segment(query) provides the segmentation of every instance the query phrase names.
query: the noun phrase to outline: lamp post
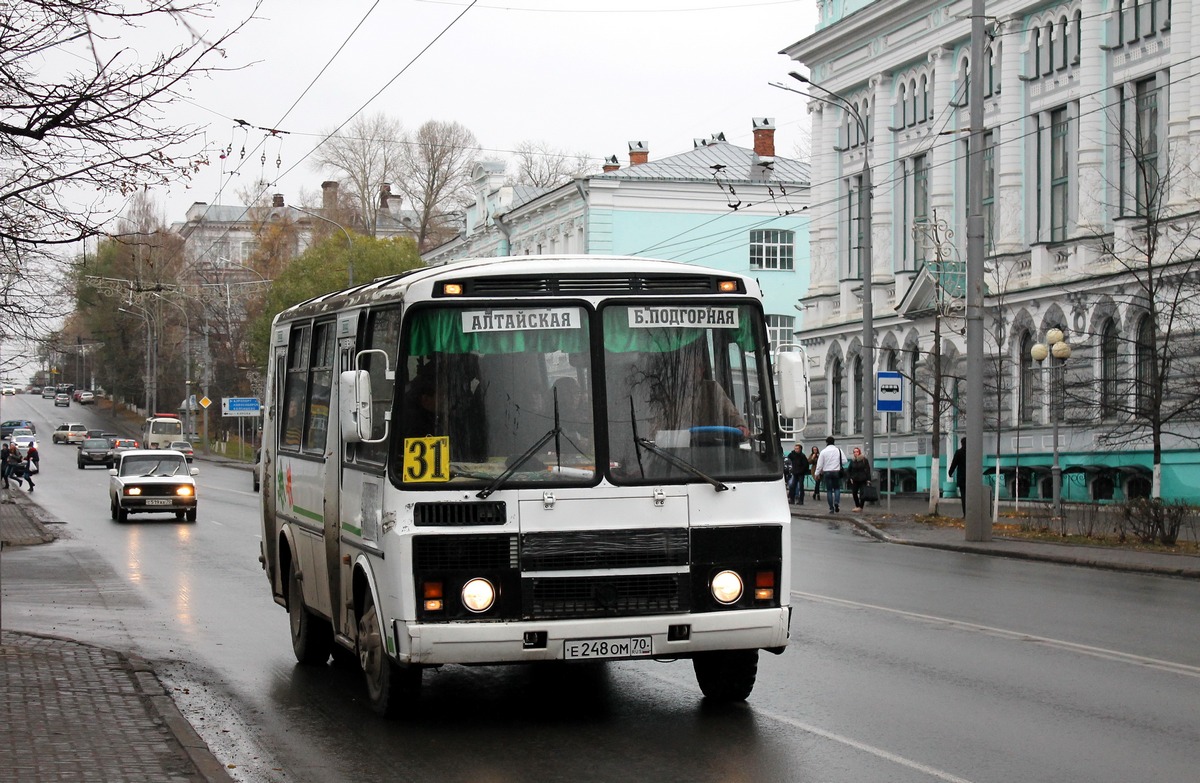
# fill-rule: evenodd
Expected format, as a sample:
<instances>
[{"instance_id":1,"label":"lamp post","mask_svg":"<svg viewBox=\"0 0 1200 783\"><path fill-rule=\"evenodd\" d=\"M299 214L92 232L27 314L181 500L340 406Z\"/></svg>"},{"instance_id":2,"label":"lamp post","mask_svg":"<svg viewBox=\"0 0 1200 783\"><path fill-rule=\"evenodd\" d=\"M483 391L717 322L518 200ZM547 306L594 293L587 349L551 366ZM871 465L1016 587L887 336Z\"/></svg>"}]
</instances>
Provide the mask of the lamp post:
<instances>
[{"instance_id":1,"label":"lamp post","mask_svg":"<svg viewBox=\"0 0 1200 783\"><path fill-rule=\"evenodd\" d=\"M1049 413L1052 421L1052 446L1053 452L1051 473L1052 479L1052 515L1057 519L1062 517L1062 473L1059 460L1059 417L1061 410L1061 400L1055 400L1056 396L1061 396L1062 376L1066 361L1073 351L1060 328L1052 328L1045 334L1045 343L1037 343L1031 347L1031 358L1045 368L1044 361L1049 357L1050 387ZM1054 394L1057 385L1059 395Z\"/></svg>"},{"instance_id":2,"label":"lamp post","mask_svg":"<svg viewBox=\"0 0 1200 783\"><path fill-rule=\"evenodd\" d=\"M296 206L290 206L290 208L337 227L342 231L346 238L348 243L347 263L348 265L348 287L354 286L354 274L352 254L353 241L347 229L339 223L316 213Z\"/></svg>"},{"instance_id":3,"label":"lamp post","mask_svg":"<svg viewBox=\"0 0 1200 783\"><path fill-rule=\"evenodd\" d=\"M185 425L189 439L194 433L191 387L192 383L191 376L191 366L190 319L185 308L180 304L164 297L157 293L151 292L154 297L178 308L184 316L185 324L185 394L184 403L186 407Z\"/></svg>"},{"instance_id":4,"label":"lamp post","mask_svg":"<svg viewBox=\"0 0 1200 783\"><path fill-rule=\"evenodd\" d=\"M789 76L832 97L835 102L812 95L808 97L842 108L857 124L863 141L863 157L859 193L859 224L862 237L860 247L860 270L862 281L862 354L864 366L861 415L865 451L869 459L874 460L875 398L873 299L873 266L871 204L872 182L869 160L870 139L867 124L859 112L849 100L827 88L813 82L798 72L790 72Z\"/></svg>"}]
</instances>

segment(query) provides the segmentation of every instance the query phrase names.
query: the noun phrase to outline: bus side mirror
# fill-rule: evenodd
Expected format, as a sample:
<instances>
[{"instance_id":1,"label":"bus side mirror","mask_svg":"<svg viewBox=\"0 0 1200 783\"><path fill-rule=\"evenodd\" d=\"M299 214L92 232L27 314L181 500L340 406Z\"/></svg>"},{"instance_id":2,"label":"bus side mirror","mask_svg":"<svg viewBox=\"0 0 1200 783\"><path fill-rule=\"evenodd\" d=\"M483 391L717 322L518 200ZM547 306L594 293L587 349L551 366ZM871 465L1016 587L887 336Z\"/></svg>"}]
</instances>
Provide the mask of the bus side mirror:
<instances>
[{"instance_id":1,"label":"bus side mirror","mask_svg":"<svg viewBox=\"0 0 1200 783\"><path fill-rule=\"evenodd\" d=\"M781 416L787 418L807 420L809 405L809 390L805 354L800 352L785 352L777 355L776 366L779 372L779 407Z\"/></svg>"},{"instance_id":2,"label":"bus side mirror","mask_svg":"<svg viewBox=\"0 0 1200 783\"><path fill-rule=\"evenodd\" d=\"M356 443L371 440L372 431L372 401L371 380L369 372L364 370L349 370L339 374L339 415L343 442Z\"/></svg>"}]
</instances>

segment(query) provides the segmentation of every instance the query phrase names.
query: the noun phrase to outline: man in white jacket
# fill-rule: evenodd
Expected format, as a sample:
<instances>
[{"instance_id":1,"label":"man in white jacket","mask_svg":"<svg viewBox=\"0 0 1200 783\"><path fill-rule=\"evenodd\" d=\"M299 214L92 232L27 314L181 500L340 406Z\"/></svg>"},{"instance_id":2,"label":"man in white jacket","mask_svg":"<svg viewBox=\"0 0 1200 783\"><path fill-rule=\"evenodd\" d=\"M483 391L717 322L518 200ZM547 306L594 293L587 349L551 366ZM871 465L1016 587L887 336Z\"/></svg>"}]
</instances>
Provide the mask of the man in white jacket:
<instances>
[{"instance_id":1,"label":"man in white jacket","mask_svg":"<svg viewBox=\"0 0 1200 783\"><path fill-rule=\"evenodd\" d=\"M836 444L833 435L826 438L826 446L820 451L815 471L816 476L825 488L830 513L840 512L840 501L843 467L846 461L846 456Z\"/></svg>"}]
</instances>

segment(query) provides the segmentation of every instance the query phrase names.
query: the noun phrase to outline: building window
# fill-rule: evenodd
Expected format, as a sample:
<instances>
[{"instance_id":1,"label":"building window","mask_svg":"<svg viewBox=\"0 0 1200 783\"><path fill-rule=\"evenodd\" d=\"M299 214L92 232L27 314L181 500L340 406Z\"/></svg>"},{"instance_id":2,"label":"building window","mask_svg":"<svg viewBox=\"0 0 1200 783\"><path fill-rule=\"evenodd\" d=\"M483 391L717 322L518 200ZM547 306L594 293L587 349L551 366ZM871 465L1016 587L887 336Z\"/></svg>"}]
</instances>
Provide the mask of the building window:
<instances>
[{"instance_id":1,"label":"building window","mask_svg":"<svg viewBox=\"0 0 1200 783\"><path fill-rule=\"evenodd\" d=\"M910 271L918 271L925 262L925 249L928 243L924 232L929 216L929 191L928 187L929 167L927 154L920 154L910 158L905 162L904 221L902 225L904 234L900 239L903 248L902 259L906 268Z\"/></svg>"},{"instance_id":2,"label":"building window","mask_svg":"<svg viewBox=\"0 0 1200 783\"><path fill-rule=\"evenodd\" d=\"M846 184L846 211L845 224L847 228L845 233L846 239L846 254L845 279L857 279L861 277L861 257L864 240L863 231L863 222L861 218L862 176L855 176L847 179Z\"/></svg>"},{"instance_id":3,"label":"building window","mask_svg":"<svg viewBox=\"0 0 1200 783\"><path fill-rule=\"evenodd\" d=\"M1050 116L1050 242L1064 241L1066 237L1069 208L1070 172L1074 162L1071 157L1070 141L1069 137L1070 123L1067 107L1052 110Z\"/></svg>"},{"instance_id":4,"label":"building window","mask_svg":"<svg viewBox=\"0 0 1200 783\"><path fill-rule=\"evenodd\" d=\"M1115 321L1110 318L1105 323L1101 331L1100 348L1101 353L1100 364L1100 413L1102 419L1114 417L1118 411L1118 335Z\"/></svg>"},{"instance_id":5,"label":"building window","mask_svg":"<svg viewBox=\"0 0 1200 783\"><path fill-rule=\"evenodd\" d=\"M750 267L756 269L779 270L794 270L794 232L789 230L774 229L752 230L750 236Z\"/></svg>"},{"instance_id":6,"label":"building window","mask_svg":"<svg viewBox=\"0 0 1200 783\"><path fill-rule=\"evenodd\" d=\"M1139 321L1135 346L1135 383L1136 409L1139 415L1146 416L1152 411L1156 381L1153 328L1150 316L1146 315Z\"/></svg>"},{"instance_id":7,"label":"building window","mask_svg":"<svg viewBox=\"0 0 1200 783\"><path fill-rule=\"evenodd\" d=\"M845 423L843 374L843 366L840 359L835 359L831 365L829 382L830 394L829 404L830 408L831 433L841 434Z\"/></svg>"},{"instance_id":8,"label":"building window","mask_svg":"<svg viewBox=\"0 0 1200 783\"><path fill-rule=\"evenodd\" d=\"M1030 332L1024 332L1021 337L1018 361L1018 387L1019 391L1018 406L1018 421L1027 423L1035 421L1036 406L1035 402L1036 372L1031 354L1033 340Z\"/></svg>"},{"instance_id":9,"label":"building window","mask_svg":"<svg viewBox=\"0 0 1200 783\"><path fill-rule=\"evenodd\" d=\"M1154 77L1136 82L1135 89L1136 113L1137 118L1133 152L1135 168L1135 203L1138 215L1152 215L1159 204L1159 93Z\"/></svg>"},{"instance_id":10,"label":"building window","mask_svg":"<svg viewBox=\"0 0 1200 783\"><path fill-rule=\"evenodd\" d=\"M996 192L995 185L995 156L994 131L986 131L982 136L982 154L983 158L982 173L982 211L984 238L986 252L991 253L995 252L994 238L995 203Z\"/></svg>"},{"instance_id":11,"label":"building window","mask_svg":"<svg viewBox=\"0 0 1200 783\"><path fill-rule=\"evenodd\" d=\"M778 352L785 346L791 346L786 350L795 350L794 324L795 318L791 316L777 315L767 315L766 320L771 352ZM797 424L795 419L780 417L779 421L784 437L790 437L796 432Z\"/></svg>"}]
</instances>

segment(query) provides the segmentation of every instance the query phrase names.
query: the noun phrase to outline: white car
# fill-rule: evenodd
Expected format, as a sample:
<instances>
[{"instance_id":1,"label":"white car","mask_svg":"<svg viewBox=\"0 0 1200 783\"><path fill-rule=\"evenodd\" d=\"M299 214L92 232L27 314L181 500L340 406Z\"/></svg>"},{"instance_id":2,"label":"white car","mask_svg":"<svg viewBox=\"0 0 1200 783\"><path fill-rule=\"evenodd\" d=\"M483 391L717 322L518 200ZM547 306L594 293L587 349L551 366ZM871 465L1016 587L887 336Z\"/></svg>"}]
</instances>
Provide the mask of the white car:
<instances>
[{"instance_id":1,"label":"white car","mask_svg":"<svg viewBox=\"0 0 1200 783\"><path fill-rule=\"evenodd\" d=\"M116 452L116 466L110 470L109 496L112 519L125 523L130 513L174 513L177 519L195 522L197 518L197 497L194 476L199 474L198 469L189 467L183 454L173 450L130 449Z\"/></svg>"},{"instance_id":2,"label":"white car","mask_svg":"<svg viewBox=\"0 0 1200 783\"><path fill-rule=\"evenodd\" d=\"M15 395L16 393L15 387L11 386L4 386L0 388L0 394L7 396L10 395Z\"/></svg>"},{"instance_id":3,"label":"white car","mask_svg":"<svg viewBox=\"0 0 1200 783\"><path fill-rule=\"evenodd\" d=\"M52 435L52 443L56 444L67 443L80 443L87 438L87 427L81 423L61 423Z\"/></svg>"},{"instance_id":4,"label":"white car","mask_svg":"<svg viewBox=\"0 0 1200 783\"><path fill-rule=\"evenodd\" d=\"M18 449L22 459L27 458L29 448L36 445L36 438L31 434L14 434L9 441Z\"/></svg>"}]
</instances>

